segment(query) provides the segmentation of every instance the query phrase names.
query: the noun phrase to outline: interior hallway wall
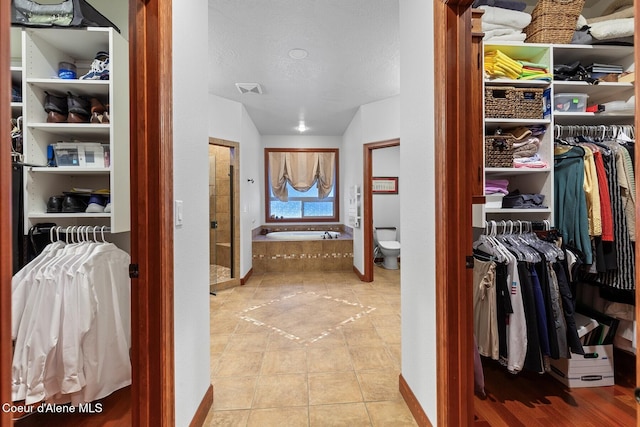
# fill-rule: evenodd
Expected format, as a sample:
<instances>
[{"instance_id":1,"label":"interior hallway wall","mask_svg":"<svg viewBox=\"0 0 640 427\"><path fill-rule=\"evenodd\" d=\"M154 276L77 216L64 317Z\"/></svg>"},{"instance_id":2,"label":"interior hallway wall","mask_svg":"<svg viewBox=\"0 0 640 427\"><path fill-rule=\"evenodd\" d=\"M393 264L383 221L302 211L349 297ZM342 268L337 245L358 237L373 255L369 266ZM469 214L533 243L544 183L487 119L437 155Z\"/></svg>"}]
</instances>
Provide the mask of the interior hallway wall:
<instances>
[{"instance_id":1,"label":"interior hallway wall","mask_svg":"<svg viewBox=\"0 0 640 427\"><path fill-rule=\"evenodd\" d=\"M360 106L349 125L343 137L343 147L341 161L347 166L341 177L342 194L341 217L343 222L348 223L348 214L349 188L357 184L362 192L363 180L363 145L367 143L396 139L400 136L400 96L396 96L387 99ZM364 239L361 227L354 229L353 242L354 266L362 275L364 272Z\"/></svg>"},{"instance_id":2,"label":"interior hallway wall","mask_svg":"<svg viewBox=\"0 0 640 427\"><path fill-rule=\"evenodd\" d=\"M192 419L210 384L210 346L208 233L204 232L208 227L208 159L208 137L206 115L202 110L202 102L193 102L202 97L202 79L194 77L194 70L206 70L208 58L201 53L207 51L208 5L206 0L186 0L172 4L173 24L172 32L173 50L173 101L172 106L173 118L174 198L183 201L184 211L184 224L174 228L174 338L175 360L175 426L188 426Z\"/></svg>"},{"instance_id":3,"label":"interior hallway wall","mask_svg":"<svg viewBox=\"0 0 640 427\"><path fill-rule=\"evenodd\" d=\"M238 151L240 169L239 175L240 186L239 190L240 196L240 271L238 277L242 278L246 276L252 268L252 230L262 224L264 216L264 203L262 194L264 182L261 172L263 170L261 137L243 105L237 102L213 95L208 96L208 136L240 143Z\"/></svg>"},{"instance_id":4,"label":"interior hallway wall","mask_svg":"<svg viewBox=\"0 0 640 427\"><path fill-rule=\"evenodd\" d=\"M400 165L404 177L399 184L400 193L412 197L401 197L402 251L401 300L402 334L402 361L401 372L432 424L438 426L437 411L436 317L435 249L435 215L437 207L435 203L435 155L434 134L435 122L434 97L435 77L434 38L433 29L434 3L421 0L404 0L400 2L401 80L402 93L400 107L401 126Z\"/></svg>"}]
</instances>

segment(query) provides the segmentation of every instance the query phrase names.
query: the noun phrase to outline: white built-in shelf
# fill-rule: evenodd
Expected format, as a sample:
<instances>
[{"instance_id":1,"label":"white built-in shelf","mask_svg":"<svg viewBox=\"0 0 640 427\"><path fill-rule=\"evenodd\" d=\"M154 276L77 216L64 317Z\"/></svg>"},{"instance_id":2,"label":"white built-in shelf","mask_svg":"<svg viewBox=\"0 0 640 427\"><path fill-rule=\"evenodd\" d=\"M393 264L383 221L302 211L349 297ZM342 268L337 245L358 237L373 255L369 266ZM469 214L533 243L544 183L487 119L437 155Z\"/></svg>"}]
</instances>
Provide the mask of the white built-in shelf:
<instances>
[{"instance_id":1,"label":"white built-in shelf","mask_svg":"<svg viewBox=\"0 0 640 427\"><path fill-rule=\"evenodd\" d=\"M517 168L485 168L485 172L487 175L498 176L505 175L503 176L523 175L537 173L547 173L551 171L551 168L548 167L544 168Z\"/></svg>"},{"instance_id":2,"label":"white built-in shelf","mask_svg":"<svg viewBox=\"0 0 640 427\"><path fill-rule=\"evenodd\" d=\"M108 138L110 130L109 124L76 123L28 123L27 128L36 129L45 132L62 136L91 138L102 137Z\"/></svg>"},{"instance_id":3,"label":"white built-in shelf","mask_svg":"<svg viewBox=\"0 0 640 427\"><path fill-rule=\"evenodd\" d=\"M26 81L29 85L46 90L54 94L66 94L68 91L75 95L96 96L108 96L109 90L109 80L91 80L69 79L39 78L28 78Z\"/></svg>"},{"instance_id":4,"label":"white built-in shelf","mask_svg":"<svg viewBox=\"0 0 640 427\"><path fill-rule=\"evenodd\" d=\"M533 119L511 118L487 118L484 120L486 125L491 125L502 126L502 125L515 127L518 126L541 124L545 125L550 123L550 119Z\"/></svg>"},{"instance_id":5,"label":"white built-in shelf","mask_svg":"<svg viewBox=\"0 0 640 427\"><path fill-rule=\"evenodd\" d=\"M569 81L556 81L554 84L554 95L565 93L579 93L589 95L588 101L588 105L607 102L613 99L622 99L626 100L629 96L630 91L633 91L633 84L626 82L602 82L598 84L588 84L587 82Z\"/></svg>"},{"instance_id":6,"label":"white built-in shelf","mask_svg":"<svg viewBox=\"0 0 640 427\"><path fill-rule=\"evenodd\" d=\"M545 87L550 86L551 82L542 80L532 80L510 79L504 79L501 78L497 79L485 79L485 86L503 86L526 87Z\"/></svg>"},{"instance_id":7,"label":"white built-in shelf","mask_svg":"<svg viewBox=\"0 0 640 427\"><path fill-rule=\"evenodd\" d=\"M567 125L598 125L621 124L627 124L627 122L633 122L634 118L634 115L632 111L615 111L608 113L592 113L586 112L582 113L570 112L554 112L554 120L556 124Z\"/></svg>"},{"instance_id":8,"label":"white built-in shelf","mask_svg":"<svg viewBox=\"0 0 640 427\"><path fill-rule=\"evenodd\" d=\"M551 213L551 208L537 209L525 209L503 208L485 208L485 212L488 214L509 214L511 213L516 214L531 213L529 214L540 213Z\"/></svg>"},{"instance_id":9,"label":"white built-in shelf","mask_svg":"<svg viewBox=\"0 0 640 427\"><path fill-rule=\"evenodd\" d=\"M43 219L66 218L110 218L111 214L109 213L88 213L84 212L70 213L47 213L43 212L41 213L28 213L27 216L32 219Z\"/></svg>"},{"instance_id":10,"label":"white built-in shelf","mask_svg":"<svg viewBox=\"0 0 640 427\"><path fill-rule=\"evenodd\" d=\"M30 167L29 170L30 172L67 175L71 176L76 175L107 175L111 172L109 168L93 168L71 167Z\"/></svg>"}]
</instances>

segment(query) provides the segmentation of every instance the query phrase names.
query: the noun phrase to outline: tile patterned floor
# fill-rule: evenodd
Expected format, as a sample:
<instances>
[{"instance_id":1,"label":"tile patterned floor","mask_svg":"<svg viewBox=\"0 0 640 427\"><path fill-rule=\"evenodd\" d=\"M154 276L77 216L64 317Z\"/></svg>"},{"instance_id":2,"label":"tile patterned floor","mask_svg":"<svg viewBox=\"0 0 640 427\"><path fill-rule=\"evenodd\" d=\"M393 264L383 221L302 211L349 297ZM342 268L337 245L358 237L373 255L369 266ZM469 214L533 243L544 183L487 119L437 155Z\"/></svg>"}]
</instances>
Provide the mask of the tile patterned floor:
<instances>
[{"instance_id":1,"label":"tile patterned floor","mask_svg":"<svg viewBox=\"0 0 640 427\"><path fill-rule=\"evenodd\" d=\"M231 277L231 269L223 266L212 264L210 266L210 286L216 283L220 283L229 280Z\"/></svg>"},{"instance_id":2,"label":"tile patterned floor","mask_svg":"<svg viewBox=\"0 0 640 427\"><path fill-rule=\"evenodd\" d=\"M208 415L205 425L238 427L301 426L417 426L398 390L398 378L400 371L400 273L375 267L375 282L363 283L352 273L311 273L293 274L271 273L253 275L246 285L221 291L211 299L211 364L214 389L214 405Z\"/></svg>"}]
</instances>

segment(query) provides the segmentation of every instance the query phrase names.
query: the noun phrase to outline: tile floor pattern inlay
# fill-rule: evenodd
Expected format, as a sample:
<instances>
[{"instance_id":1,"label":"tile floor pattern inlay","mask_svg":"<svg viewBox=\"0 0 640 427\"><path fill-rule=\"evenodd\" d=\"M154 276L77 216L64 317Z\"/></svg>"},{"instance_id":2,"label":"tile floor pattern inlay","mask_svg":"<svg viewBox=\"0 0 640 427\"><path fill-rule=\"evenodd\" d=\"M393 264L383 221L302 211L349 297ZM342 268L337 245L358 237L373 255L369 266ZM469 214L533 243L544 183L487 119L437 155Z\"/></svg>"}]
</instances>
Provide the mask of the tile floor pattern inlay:
<instances>
[{"instance_id":1,"label":"tile floor pattern inlay","mask_svg":"<svg viewBox=\"0 0 640 427\"><path fill-rule=\"evenodd\" d=\"M315 342L327 336L332 332L340 329L347 324L355 321L372 312L376 308L326 295L320 295L312 291L300 291L244 310L239 317L258 326L264 326L287 338L307 345Z\"/></svg>"},{"instance_id":2,"label":"tile floor pattern inlay","mask_svg":"<svg viewBox=\"0 0 640 427\"><path fill-rule=\"evenodd\" d=\"M417 426L399 392L400 356L400 272L375 268L375 281L368 283L362 282L351 272L266 273L253 275L244 286L224 290L211 297L211 364L214 404L205 422L207 426L253 427L342 426Z\"/></svg>"}]
</instances>

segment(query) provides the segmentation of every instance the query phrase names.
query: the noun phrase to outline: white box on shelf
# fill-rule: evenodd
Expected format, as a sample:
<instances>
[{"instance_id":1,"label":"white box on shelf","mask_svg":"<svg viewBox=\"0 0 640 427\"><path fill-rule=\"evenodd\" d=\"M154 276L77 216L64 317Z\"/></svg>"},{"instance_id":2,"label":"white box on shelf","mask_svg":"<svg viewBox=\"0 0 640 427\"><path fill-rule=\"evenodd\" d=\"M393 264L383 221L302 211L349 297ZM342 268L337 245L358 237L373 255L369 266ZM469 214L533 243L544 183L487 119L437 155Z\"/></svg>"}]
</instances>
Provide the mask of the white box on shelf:
<instances>
[{"instance_id":1,"label":"white box on shelf","mask_svg":"<svg viewBox=\"0 0 640 427\"><path fill-rule=\"evenodd\" d=\"M504 198L504 194L500 193L496 193L498 194L490 194L485 196L485 200L486 200L485 206L488 208L502 208L502 199Z\"/></svg>"},{"instance_id":2,"label":"white box on shelf","mask_svg":"<svg viewBox=\"0 0 640 427\"><path fill-rule=\"evenodd\" d=\"M555 378L570 388L578 388L608 386L615 385L614 372L613 345L606 345L584 346L585 355L571 354L571 359L565 359L551 360L551 367L550 374Z\"/></svg>"}]
</instances>

